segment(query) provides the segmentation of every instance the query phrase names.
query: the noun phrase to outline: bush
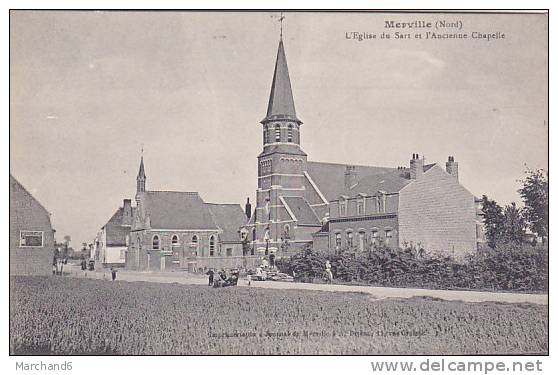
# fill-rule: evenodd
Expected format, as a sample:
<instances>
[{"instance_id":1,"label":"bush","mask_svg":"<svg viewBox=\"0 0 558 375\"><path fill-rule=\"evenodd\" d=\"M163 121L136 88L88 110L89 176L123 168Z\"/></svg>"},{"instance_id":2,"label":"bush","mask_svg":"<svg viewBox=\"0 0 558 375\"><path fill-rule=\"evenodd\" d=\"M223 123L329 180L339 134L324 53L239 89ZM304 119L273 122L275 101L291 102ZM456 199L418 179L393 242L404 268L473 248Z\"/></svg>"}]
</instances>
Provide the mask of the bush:
<instances>
[{"instance_id":1,"label":"bush","mask_svg":"<svg viewBox=\"0 0 558 375\"><path fill-rule=\"evenodd\" d=\"M428 253L419 247L407 246L403 249L380 246L364 253L345 250L332 255L317 252L308 247L289 258L283 258L277 265L282 272L293 274L296 281L312 282L323 275L326 260L330 261L335 281L339 283L357 283L393 287L409 287L439 289L462 289L516 291L548 291L548 246L534 247L527 245L500 244L496 248L478 252L461 259L443 254Z\"/></svg>"}]
</instances>

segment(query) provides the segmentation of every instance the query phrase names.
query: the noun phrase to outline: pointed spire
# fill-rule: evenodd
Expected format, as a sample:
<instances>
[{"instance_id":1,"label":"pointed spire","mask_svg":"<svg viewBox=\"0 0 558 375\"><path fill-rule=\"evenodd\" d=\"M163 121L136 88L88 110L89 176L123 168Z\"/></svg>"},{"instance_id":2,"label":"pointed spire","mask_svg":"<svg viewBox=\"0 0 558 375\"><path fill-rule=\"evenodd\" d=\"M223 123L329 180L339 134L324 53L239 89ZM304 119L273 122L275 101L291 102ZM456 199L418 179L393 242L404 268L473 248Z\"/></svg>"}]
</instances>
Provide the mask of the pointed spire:
<instances>
[{"instance_id":1,"label":"pointed spire","mask_svg":"<svg viewBox=\"0 0 558 375\"><path fill-rule=\"evenodd\" d=\"M290 119L302 123L296 116L294 103L287 63L282 38L279 43L273 79L266 117L262 122L270 121L280 119Z\"/></svg>"},{"instance_id":2,"label":"pointed spire","mask_svg":"<svg viewBox=\"0 0 558 375\"><path fill-rule=\"evenodd\" d=\"M145 179L146 177L145 172L143 159L143 155L142 154L141 158L139 170L138 174L137 179Z\"/></svg>"}]
</instances>

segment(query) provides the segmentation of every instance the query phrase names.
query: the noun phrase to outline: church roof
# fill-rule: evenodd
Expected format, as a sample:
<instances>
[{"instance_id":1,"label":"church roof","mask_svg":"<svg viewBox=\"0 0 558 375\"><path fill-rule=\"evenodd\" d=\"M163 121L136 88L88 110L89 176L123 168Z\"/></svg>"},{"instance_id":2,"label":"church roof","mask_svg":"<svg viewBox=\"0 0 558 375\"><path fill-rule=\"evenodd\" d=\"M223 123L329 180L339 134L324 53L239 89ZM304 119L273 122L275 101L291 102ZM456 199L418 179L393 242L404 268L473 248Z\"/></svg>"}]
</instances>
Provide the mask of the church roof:
<instances>
[{"instance_id":1,"label":"church roof","mask_svg":"<svg viewBox=\"0 0 558 375\"><path fill-rule=\"evenodd\" d=\"M139 194L147 215L149 215L151 228L156 229L218 229L210 211L208 205L206 205L197 192L152 191L147 191Z\"/></svg>"},{"instance_id":2,"label":"church roof","mask_svg":"<svg viewBox=\"0 0 558 375\"><path fill-rule=\"evenodd\" d=\"M308 225L317 226L321 227L321 223L315 212L305 199L301 197L282 197L285 203L288 207L289 213L295 216L292 218L297 221L297 225Z\"/></svg>"},{"instance_id":3,"label":"church roof","mask_svg":"<svg viewBox=\"0 0 558 375\"><path fill-rule=\"evenodd\" d=\"M222 204L206 203L206 205L209 209L217 226L223 231L220 236L221 242L240 242L239 229L246 224L246 216L239 204Z\"/></svg>"},{"instance_id":4,"label":"church roof","mask_svg":"<svg viewBox=\"0 0 558 375\"><path fill-rule=\"evenodd\" d=\"M296 116L294 101L284 48L282 39L279 43L275 67L268 106L266 117L262 122L280 119L290 119L299 122L301 121Z\"/></svg>"},{"instance_id":5,"label":"church roof","mask_svg":"<svg viewBox=\"0 0 558 375\"><path fill-rule=\"evenodd\" d=\"M265 146L264 150L260 153L259 157L260 157L276 153L295 155L304 156L308 155L297 145L293 143L293 144L286 145L282 144L278 145L269 145Z\"/></svg>"}]
</instances>

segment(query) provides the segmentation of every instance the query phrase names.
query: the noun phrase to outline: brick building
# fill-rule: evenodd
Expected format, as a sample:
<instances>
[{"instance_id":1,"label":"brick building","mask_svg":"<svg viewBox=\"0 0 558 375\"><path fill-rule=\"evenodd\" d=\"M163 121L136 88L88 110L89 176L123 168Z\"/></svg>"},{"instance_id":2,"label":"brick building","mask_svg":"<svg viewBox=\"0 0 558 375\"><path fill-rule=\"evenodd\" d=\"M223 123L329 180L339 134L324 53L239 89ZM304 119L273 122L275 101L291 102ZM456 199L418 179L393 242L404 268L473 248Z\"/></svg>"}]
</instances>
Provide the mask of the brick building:
<instances>
[{"instance_id":1,"label":"brick building","mask_svg":"<svg viewBox=\"0 0 558 375\"><path fill-rule=\"evenodd\" d=\"M105 225L101 229L94 243L95 250L91 255L94 260L100 265L104 267L116 266L121 267L125 266L126 253L128 244L128 237L130 232L133 216L135 212L135 207L132 207L131 199L123 199L123 206L118 208L117 210Z\"/></svg>"},{"instance_id":2,"label":"brick building","mask_svg":"<svg viewBox=\"0 0 558 375\"><path fill-rule=\"evenodd\" d=\"M146 190L146 176L142 157L137 179L136 207L133 213L125 262L126 268L138 270L166 270L181 269L196 270L210 268L253 267L257 258L244 251L241 228L246 223L246 216L239 204L216 204L204 202L197 192L156 191Z\"/></svg>"},{"instance_id":3,"label":"brick building","mask_svg":"<svg viewBox=\"0 0 558 375\"><path fill-rule=\"evenodd\" d=\"M407 167L391 167L359 166L308 161L307 155L300 146L302 122L296 113L284 47L282 38L279 43L267 112L261 123L263 132L263 149L258 158L258 188L256 192L256 206L246 228L251 244L258 254L285 255L306 244L312 244L317 250L331 250L344 248L363 249L372 244L386 243L391 246L401 246L405 243L421 244L426 250L460 253L476 250L478 221L475 197L460 184L458 178L458 164L451 155L444 169L436 164L424 165L424 159L414 153Z\"/></svg>"},{"instance_id":4,"label":"brick building","mask_svg":"<svg viewBox=\"0 0 558 375\"><path fill-rule=\"evenodd\" d=\"M54 255L54 231L51 224L50 213L15 179L10 173L10 246L9 250L10 266L10 275L45 275L50 274Z\"/></svg>"}]
</instances>

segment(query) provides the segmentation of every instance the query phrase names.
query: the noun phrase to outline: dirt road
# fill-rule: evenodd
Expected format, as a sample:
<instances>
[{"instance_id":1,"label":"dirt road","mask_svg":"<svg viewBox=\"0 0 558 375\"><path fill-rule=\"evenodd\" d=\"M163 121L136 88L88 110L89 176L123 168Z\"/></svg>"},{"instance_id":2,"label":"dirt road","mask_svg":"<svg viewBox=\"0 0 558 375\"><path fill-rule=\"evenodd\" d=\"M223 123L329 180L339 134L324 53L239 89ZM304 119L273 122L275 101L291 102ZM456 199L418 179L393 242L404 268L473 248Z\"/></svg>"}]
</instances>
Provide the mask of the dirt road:
<instances>
[{"instance_id":1,"label":"dirt road","mask_svg":"<svg viewBox=\"0 0 558 375\"><path fill-rule=\"evenodd\" d=\"M508 303L528 303L548 305L548 294L536 294L466 291L435 290L400 288L379 287L355 285L335 285L269 281L253 281L250 287L284 289L313 290L336 292L355 292L368 293L373 299L396 298L428 297L454 301L477 302L485 302L490 301ZM120 270L117 274L117 280L133 282L138 281L165 283L175 283L201 285L207 285L207 277L180 272L157 273L153 272L139 272ZM84 277L111 280L110 270L98 271L81 271L78 266L68 265L69 277ZM248 287L246 280L240 279L239 287Z\"/></svg>"}]
</instances>

